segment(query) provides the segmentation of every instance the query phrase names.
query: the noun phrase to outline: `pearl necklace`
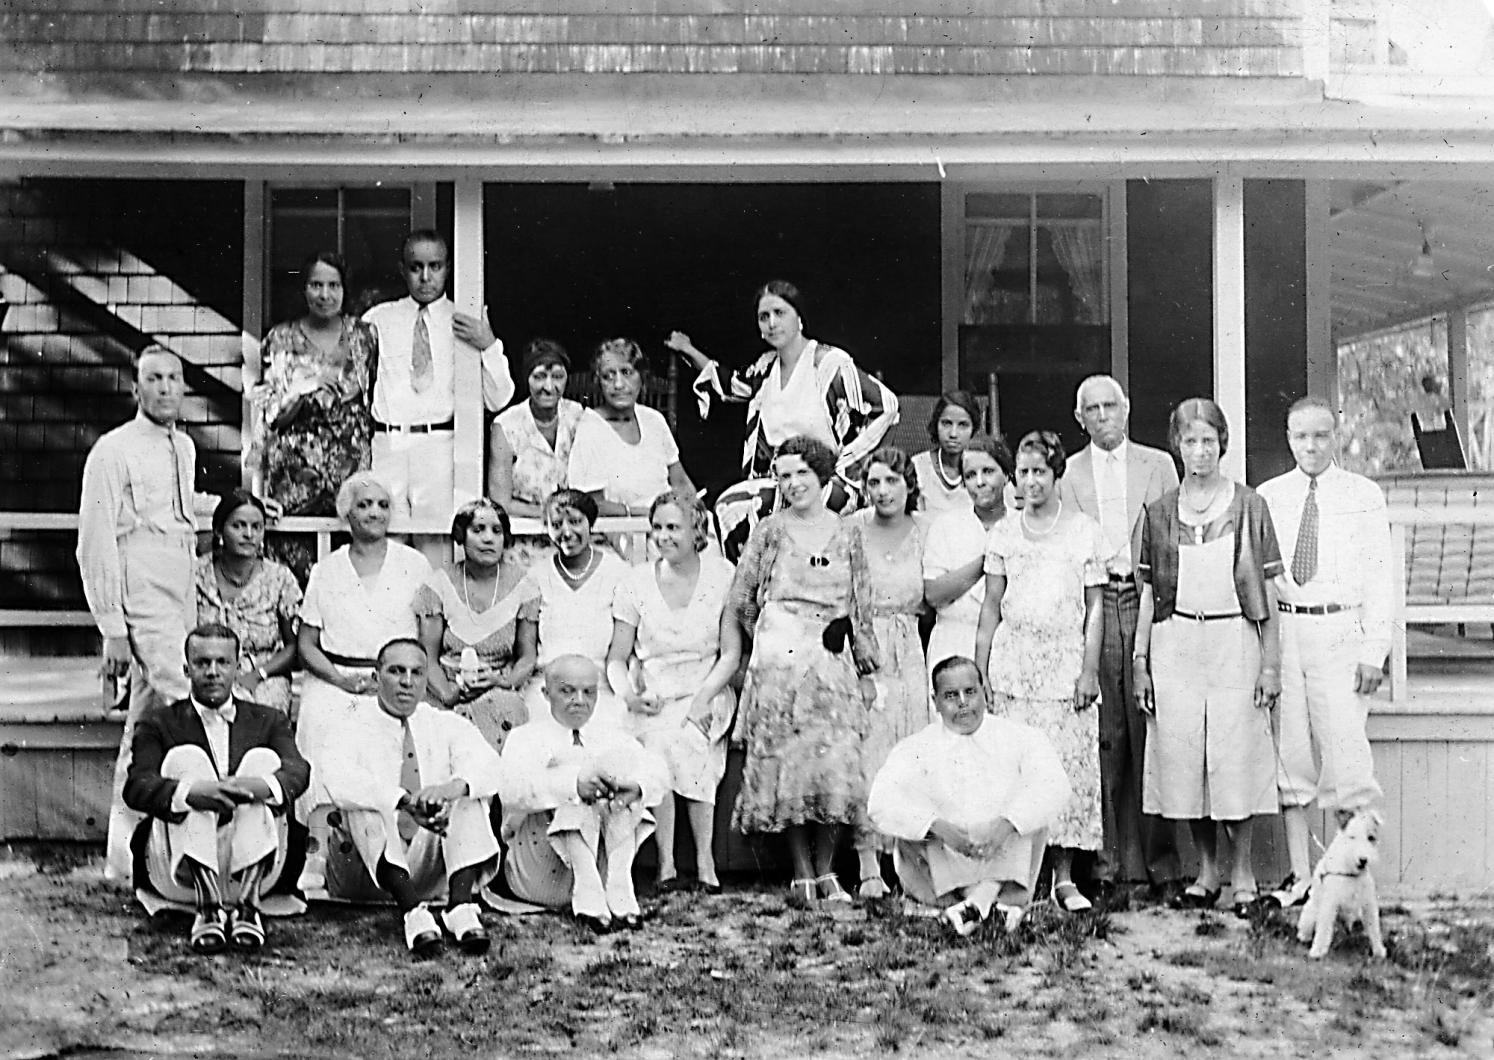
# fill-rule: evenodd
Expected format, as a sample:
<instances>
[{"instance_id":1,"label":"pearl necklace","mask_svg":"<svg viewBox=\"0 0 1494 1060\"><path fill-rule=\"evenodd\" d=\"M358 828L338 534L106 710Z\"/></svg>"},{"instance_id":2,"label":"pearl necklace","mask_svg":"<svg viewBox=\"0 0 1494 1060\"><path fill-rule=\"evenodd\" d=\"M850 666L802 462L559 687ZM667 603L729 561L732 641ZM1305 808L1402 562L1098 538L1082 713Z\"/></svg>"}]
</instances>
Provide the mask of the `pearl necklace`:
<instances>
[{"instance_id":1,"label":"pearl necklace","mask_svg":"<svg viewBox=\"0 0 1494 1060\"><path fill-rule=\"evenodd\" d=\"M1028 517L1030 509L1024 506L1020 518L1023 529L1032 537L1045 537L1053 532L1062 514L1062 500L1060 496L1057 501L1056 509L1053 520L1047 529L1041 531L1034 529Z\"/></svg>"},{"instance_id":2,"label":"pearl necklace","mask_svg":"<svg viewBox=\"0 0 1494 1060\"><path fill-rule=\"evenodd\" d=\"M932 463L934 467L937 478L946 491L952 490L961 485L962 479L958 466L952 479L946 477L944 471L943 453L942 449L936 449L933 453Z\"/></svg>"},{"instance_id":3,"label":"pearl necklace","mask_svg":"<svg viewBox=\"0 0 1494 1060\"><path fill-rule=\"evenodd\" d=\"M463 565L462 587L463 591L463 601L469 612L473 614L485 613L495 605L500 581L499 573L495 568L492 593L489 604L481 613L473 610L470 602L469 593L470 577L467 568Z\"/></svg>"},{"instance_id":4,"label":"pearl necklace","mask_svg":"<svg viewBox=\"0 0 1494 1060\"><path fill-rule=\"evenodd\" d=\"M579 586L590 572L592 564L595 558L595 551L589 542L587 548L587 560L579 573L573 575L567 568L558 551L555 557L555 565L564 579L573 586Z\"/></svg>"}]
</instances>

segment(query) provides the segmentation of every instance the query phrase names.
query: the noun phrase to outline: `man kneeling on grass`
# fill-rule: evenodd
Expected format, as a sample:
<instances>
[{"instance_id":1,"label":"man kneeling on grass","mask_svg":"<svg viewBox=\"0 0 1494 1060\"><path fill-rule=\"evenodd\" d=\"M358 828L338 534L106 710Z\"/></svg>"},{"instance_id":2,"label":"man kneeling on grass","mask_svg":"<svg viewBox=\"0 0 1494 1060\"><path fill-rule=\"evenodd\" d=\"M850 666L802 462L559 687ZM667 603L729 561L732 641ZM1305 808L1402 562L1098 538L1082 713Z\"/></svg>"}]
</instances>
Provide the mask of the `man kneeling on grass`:
<instances>
[{"instance_id":1,"label":"man kneeling on grass","mask_svg":"<svg viewBox=\"0 0 1494 1060\"><path fill-rule=\"evenodd\" d=\"M506 881L516 898L551 907L569 906L577 920L600 935L620 926L634 930L642 923L631 873L636 850L655 830L650 810L671 790L665 761L620 728L594 717L600 674L595 664L578 655L565 655L545 665L544 691L550 710L511 732L505 745L499 793L504 811L503 832L509 847L504 869Z\"/></svg>"},{"instance_id":2,"label":"man kneeling on grass","mask_svg":"<svg viewBox=\"0 0 1494 1060\"><path fill-rule=\"evenodd\" d=\"M148 815L133 840L137 897L150 913L165 908L191 908L196 911L189 944L197 954L214 954L231 944L240 949L259 949L265 942L260 896L277 882L289 848L285 807L308 787L310 769L296 747L288 718L273 708L231 700L230 692L239 670L239 639L226 625L197 626L184 642L190 698L147 710L134 729L129 770L122 795L127 806Z\"/></svg>"},{"instance_id":3,"label":"man kneeling on grass","mask_svg":"<svg viewBox=\"0 0 1494 1060\"><path fill-rule=\"evenodd\" d=\"M866 812L877 829L897 840L893 858L904 892L918 903L946 906L942 916L960 936L970 935L994 907L1002 914L1006 931L1014 931L1022 920L1043 851L1046 830L1070 799L1070 786L1055 750L1044 735L1025 725L988 714L988 692L974 661L956 655L937 664L932 675L939 720L896 744L872 783Z\"/></svg>"},{"instance_id":4,"label":"man kneeling on grass","mask_svg":"<svg viewBox=\"0 0 1494 1060\"><path fill-rule=\"evenodd\" d=\"M424 648L412 639L395 639L384 645L377 657L377 696L353 698L337 723L323 779L334 809L335 827L348 835L367 873L380 889L392 897L403 916L406 945L418 959L434 955L442 946L441 929L425 902L444 897L445 909L439 921L465 954L486 953L490 943L472 894L496 873L500 850L489 823L489 806L503 765L473 722L424 702L428 661Z\"/></svg>"}]
</instances>

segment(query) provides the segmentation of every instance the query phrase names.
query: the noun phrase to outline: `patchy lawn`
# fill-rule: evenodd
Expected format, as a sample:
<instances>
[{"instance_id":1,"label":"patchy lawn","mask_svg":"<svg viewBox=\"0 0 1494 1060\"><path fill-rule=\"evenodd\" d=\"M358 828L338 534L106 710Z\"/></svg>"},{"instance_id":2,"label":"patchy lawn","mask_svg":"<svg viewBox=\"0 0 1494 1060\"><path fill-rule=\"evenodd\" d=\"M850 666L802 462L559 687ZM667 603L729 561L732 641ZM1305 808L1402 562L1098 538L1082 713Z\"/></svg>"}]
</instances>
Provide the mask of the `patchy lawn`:
<instances>
[{"instance_id":1,"label":"patchy lawn","mask_svg":"<svg viewBox=\"0 0 1494 1060\"><path fill-rule=\"evenodd\" d=\"M1040 910L1013 940L985 928L968 940L953 940L935 922L904 918L897 909L821 911L791 907L776 889L743 886L718 897L669 895L642 932L595 939L561 917L487 918L495 943L486 958L465 958L450 949L432 964L409 962L392 912L320 906L300 920L271 922L271 945L259 956L197 959L185 950L183 918L150 922L91 865L45 869L0 862L0 987L7 1018L0 1022L0 1053L11 1057L90 1054L364 1057L487 1057L556 1053L642 1057L912 1056L1237 1057L1494 1055L1494 907L1443 902L1384 910L1389 961L1374 963L1361 936L1340 942L1326 962L1310 963L1283 919L1252 921L1144 907L1068 918Z\"/></svg>"}]
</instances>

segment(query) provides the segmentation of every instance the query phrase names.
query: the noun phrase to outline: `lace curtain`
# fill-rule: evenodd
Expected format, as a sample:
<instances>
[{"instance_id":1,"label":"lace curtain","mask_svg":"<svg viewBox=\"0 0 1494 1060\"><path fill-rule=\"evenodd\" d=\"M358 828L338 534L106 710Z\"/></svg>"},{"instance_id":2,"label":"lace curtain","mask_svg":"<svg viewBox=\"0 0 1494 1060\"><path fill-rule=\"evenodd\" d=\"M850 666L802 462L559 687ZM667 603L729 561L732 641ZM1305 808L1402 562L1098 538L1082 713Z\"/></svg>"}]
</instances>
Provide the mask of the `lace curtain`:
<instances>
[{"instance_id":1,"label":"lace curtain","mask_svg":"<svg viewBox=\"0 0 1494 1060\"><path fill-rule=\"evenodd\" d=\"M984 324L988 315L986 307L990 297L991 274L1000 267L1005 258L1008 242L1018 228L1006 225L971 224L966 227L965 301L964 322L968 324Z\"/></svg>"},{"instance_id":2,"label":"lace curtain","mask_svg":"<svg viewBox=\"0 0 1494 1060\"><path fill-rule=\"evenodd\" d=\"M1048 229L1056 256L1069 278L1072 290L1078 303L1077 324L1106 323L1103 260L1104 246L1100 226L1096 224L1054 225Z\"/></svg>"}]
</instances>

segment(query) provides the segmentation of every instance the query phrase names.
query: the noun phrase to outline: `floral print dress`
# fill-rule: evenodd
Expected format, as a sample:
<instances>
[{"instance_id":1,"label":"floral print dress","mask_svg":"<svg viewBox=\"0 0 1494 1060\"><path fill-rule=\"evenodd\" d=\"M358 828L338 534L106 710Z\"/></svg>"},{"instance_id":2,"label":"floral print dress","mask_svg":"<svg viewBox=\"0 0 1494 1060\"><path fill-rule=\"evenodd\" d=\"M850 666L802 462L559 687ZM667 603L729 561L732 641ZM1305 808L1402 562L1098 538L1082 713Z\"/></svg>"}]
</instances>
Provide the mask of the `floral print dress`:
<instances>
[{"instance_id":1,"label":"floral print dress","mask_svg":"<svg viewBox=\"0 0 1494 1060\"><path fill-rule=\"evenodd\" d=\"M229 626L240 638L242 655L251 669L265 663L285 646L281 636L281 620L297 620L302 602L302 591L294 575L285 565L265 559L249 581L231 601L224 599L214 566L213 555L198 556L194 573L198 624L217 623ZM291 684L289 675L267 677L251 693L237 687L235 694L288 713L291 705Z\"/></svg>"}]
</instances>

